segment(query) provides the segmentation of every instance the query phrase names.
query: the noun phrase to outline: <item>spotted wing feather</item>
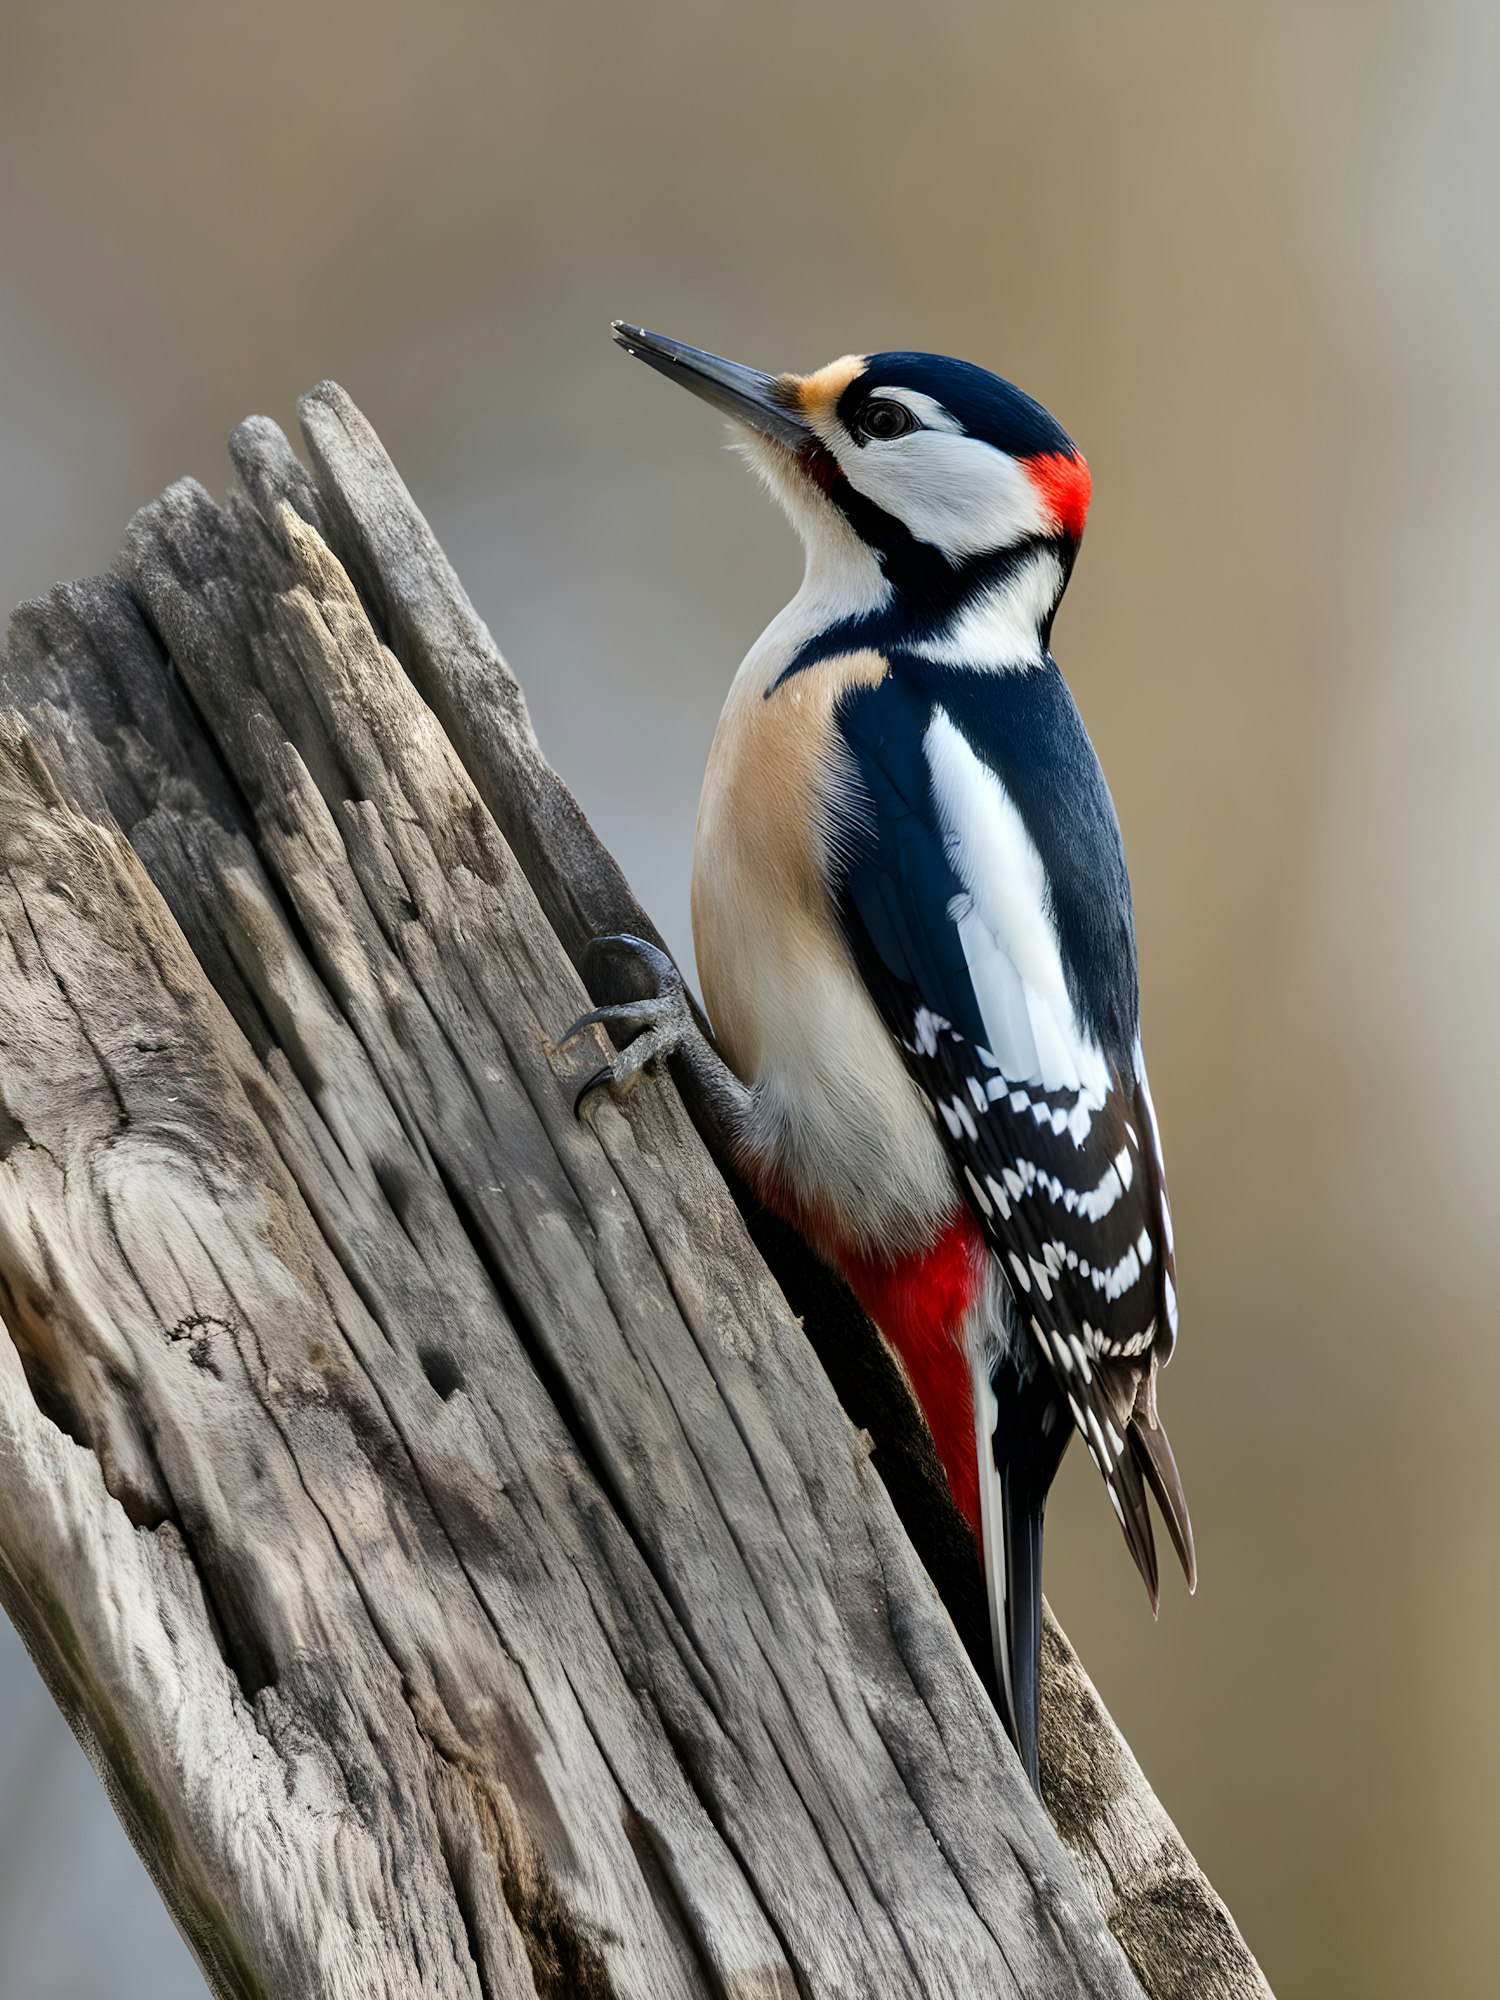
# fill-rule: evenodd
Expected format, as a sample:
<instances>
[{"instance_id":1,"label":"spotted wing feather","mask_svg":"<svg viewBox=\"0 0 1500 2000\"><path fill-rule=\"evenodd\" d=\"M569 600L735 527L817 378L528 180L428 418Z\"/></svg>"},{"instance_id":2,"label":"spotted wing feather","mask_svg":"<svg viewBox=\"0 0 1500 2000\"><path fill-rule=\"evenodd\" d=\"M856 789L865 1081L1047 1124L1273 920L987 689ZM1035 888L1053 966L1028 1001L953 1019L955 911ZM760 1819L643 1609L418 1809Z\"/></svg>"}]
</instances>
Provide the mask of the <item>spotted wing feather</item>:
<instances>
[{"instance_id":1,"label":"spotted wing feather","mask_svg":"<svg viewBox=\"0 0 1500 2000\"><path fill-rule=\"evenodd\" d=\"M1031 907L1013 915L1024 881L991 904L975 888L988 867L1022 876L1036 849L1008 836L998 809L986 815L987 787L1009 808L994 772L1008 746L997 744L991 764L968 716L961 736L928 675L902 673L846 703L840 719L854 774L835 863L841 922L868 989L941 1126L966 1190L1037 1347L1104 1479L1130 1549L1155 1603L1158 1579L1146 1489L1150 1485L1191 1583L1195 1571L1186 1504L1155 1408L1155 1375L1175 1339L1176 1303L1171 1238L1155 1125L1136 1040L1133 935L1112 807L1072 703L1031 754L1074 760L1052 780L1082 798L1069 833L1102 849L1095 872L1123 912L1112 937L1092 913L1038 906L1068 893L1071 876L1089 893L1088 854L1059 853ZM1096 1010L1108 1025L1096 1039L1080 1030L1074 1007L1058 1010L1020 970L1021 946L1006 930L1043 923L1061 953L1076 935L1081 959L1094 935L1129 960ZM941 760L950 737L959 744L946 773ZM951 795L963 783L975 792L973 803Z\"/></svg>"},{"instance_id":2,"label":"spotted wing feather","mask_svg":"<svg viewBox=\"0 0 1500 2000\"><path fill-rule=\"evenodd\" d=\"M1087 1136L1075 1140L1067 1121L1080 1111L1075 1098L1010 1084L956 1031L917 1004L904 1046L913 1073L934 1107L960 1165L969 1197L1007 1276L1019 1314L1067 1402L1076 1426L1101 1476L1154 1605L1159 1587L1141 1452L1133 1445L1138 1410L1153 1406L1158 1344L1166 1345L1162 1278L1171 1262L1143 1215L1149 1200L1131 1196L1145 1178L1141 1129L1126 1113L1135 1107L1121 1082L1091 1112ZM1169 1530L1186 1513L1166 1508Z\"/></svg>"}]
</instances>

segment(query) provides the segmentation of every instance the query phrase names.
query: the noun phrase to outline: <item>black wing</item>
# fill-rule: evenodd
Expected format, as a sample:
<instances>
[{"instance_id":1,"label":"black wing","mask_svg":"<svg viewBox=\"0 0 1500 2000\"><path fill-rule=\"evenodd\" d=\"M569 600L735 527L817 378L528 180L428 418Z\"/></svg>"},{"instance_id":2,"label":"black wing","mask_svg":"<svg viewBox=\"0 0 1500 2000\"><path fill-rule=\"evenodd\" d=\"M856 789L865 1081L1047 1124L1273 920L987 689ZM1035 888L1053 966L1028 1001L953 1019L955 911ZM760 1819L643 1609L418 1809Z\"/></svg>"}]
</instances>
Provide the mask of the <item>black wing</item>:
<instances>
[{"instance_id":1,"label":"black wing","mask_svg":"<svg viewBox=\"0 0 1500 2000\"><path fill-rule=\"evenodd\" d=\"M1077 849L1049 868L1004 779L966 714L958 722L930 684L898 676L848 699L838 717L855 773L835 844L841 921L870 993L940 1121L973 1206L1009 1283L1019 1317L1096 1463L1155 1605L1158 1579L1145 1484L1152 1487L1191 1586L1195 1571L1190 1522L1172 1454L1155 1412L1155 1376L1175 1337L1176 1303L1171 1233L1153 1112L1134 1030L1134 961L1128 897L1110 878L1123 867L1109 794L1060 678L1027 694L1066 703L1066 712L1031 734L1055 765L1048 777ZM1088 928L1107 941L1111 922L1122 936L1125 1033L1094 1034L1079 1021L1110 1017L1109 995L1078 998L1067 989L1067 938ZM1057 908L1072 876L1117 907L1111 914ZM1108 843L1090 877L1088 848L1106 819Z\"/></svg>"}]
</instances>

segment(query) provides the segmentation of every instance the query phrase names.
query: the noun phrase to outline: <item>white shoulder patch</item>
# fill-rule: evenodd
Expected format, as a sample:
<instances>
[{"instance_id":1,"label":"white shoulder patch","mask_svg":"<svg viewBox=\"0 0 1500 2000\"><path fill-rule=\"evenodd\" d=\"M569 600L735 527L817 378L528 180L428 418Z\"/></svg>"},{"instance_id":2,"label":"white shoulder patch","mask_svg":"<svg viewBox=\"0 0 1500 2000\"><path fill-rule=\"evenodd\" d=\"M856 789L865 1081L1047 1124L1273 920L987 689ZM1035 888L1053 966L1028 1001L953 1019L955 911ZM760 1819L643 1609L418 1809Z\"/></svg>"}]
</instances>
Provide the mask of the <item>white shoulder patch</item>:
<instances>
[{"instance_id":1,"label":"white shoulder patch","mask_svg":"<svg viewBox=\"0 0 1500 2000\"><path fill-rule=\"evenodd\" d=\"M983 763L941 707L929 725L924 743L948 859L963 888L948 912L959 933L991 1051L1002 1074L1013 1083L1031 1083L1049 1091L1107 1092L1110 1077L1103 1053L1078 1027L1066 986L1057 936L1048 909L1045 870L1017 807L995 773Z\"/></svg>"}]
</instances>

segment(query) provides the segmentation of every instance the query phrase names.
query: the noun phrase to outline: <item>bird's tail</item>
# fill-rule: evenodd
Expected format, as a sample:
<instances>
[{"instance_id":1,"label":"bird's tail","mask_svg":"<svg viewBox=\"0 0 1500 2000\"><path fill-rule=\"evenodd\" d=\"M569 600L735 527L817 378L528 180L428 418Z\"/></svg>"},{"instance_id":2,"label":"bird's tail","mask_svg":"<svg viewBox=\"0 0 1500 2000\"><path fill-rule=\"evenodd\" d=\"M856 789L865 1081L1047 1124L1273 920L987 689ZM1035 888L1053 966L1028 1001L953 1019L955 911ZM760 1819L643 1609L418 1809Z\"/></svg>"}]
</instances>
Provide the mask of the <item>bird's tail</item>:
<instances>
[{"instance_id":1,"label":"bird's tail","mask_svg":"<svg viewBox=\"0 0 1500 2000\"><path fill-rule=\"evenodd\" d=\"M1149 1367L1137 1393L1128 1431L1136 1462L1153 1492L1191 1592L1196 1589L1196 1559L1191 1523L1180 1477L1169 1440L1156 1411L1156 1366Z\"/></svg>"},{"instance_id":2,"label":"bird's tail","mask_svg":"<svg viewBox=\"0 0 1500 2000\"><path fill-rule=\"evenodd\" d=\"M1063 1406L1038 1370L1025 1383L992 1383L988 1371L975 1367L974 1393L984 1564L998 1686L1005 1723L1034 1791L1039 1794L1039 1679L1042 1614L1043 1529L1046 1498L1072 1430Z\"/></svg>"}]
</instances>

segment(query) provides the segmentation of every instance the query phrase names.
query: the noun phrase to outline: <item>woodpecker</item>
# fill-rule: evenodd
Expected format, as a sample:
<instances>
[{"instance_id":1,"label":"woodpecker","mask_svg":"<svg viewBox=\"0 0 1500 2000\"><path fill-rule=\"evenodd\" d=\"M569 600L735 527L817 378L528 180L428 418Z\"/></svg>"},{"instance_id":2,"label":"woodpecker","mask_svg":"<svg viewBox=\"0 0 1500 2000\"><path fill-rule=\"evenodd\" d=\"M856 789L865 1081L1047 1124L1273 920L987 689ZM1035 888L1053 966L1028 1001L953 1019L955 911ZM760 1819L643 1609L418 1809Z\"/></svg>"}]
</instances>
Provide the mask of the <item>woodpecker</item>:
<instances>
[{"instance_id":1,"label":"woodpecker","mask_svg":"<svg viewBox=\"0 0 1500 2000\"><path fill-rule=\"evenodd\" d=\"M771 376L618 321L618 344L731 419L741 448L797 529L807 558L801 587L752 648L734 678L710 754L698 820L691 904L698 966L715 1047L704 1041L671 960L639 940L613 940L649 963L656 994L585 1016L640 1030L595 1082L623 1085L652 1057L679 1052L752 1185L841 1272L906 1370L983 1566L1003 1718L1036 1790L1043 1519L1048 1491L1074 1431L1084 1439L1156 1611L1158 1579L1148 1488L1192 1589L1196 1562L1184 1491L1157 1410L1157 1377L1177 1338L1173 1243L1157 1125L1142 1056L1132 899L1117 818L1099 762L1049 643L1085 526L1091 474L1073 441L1039 403L983 367L920 352L849 355L812 374Z\"/></svg>"}]
</instances>

